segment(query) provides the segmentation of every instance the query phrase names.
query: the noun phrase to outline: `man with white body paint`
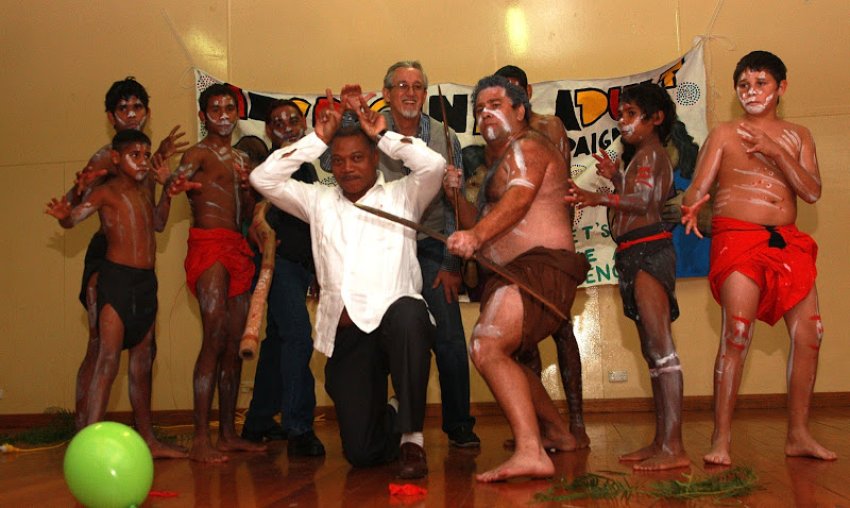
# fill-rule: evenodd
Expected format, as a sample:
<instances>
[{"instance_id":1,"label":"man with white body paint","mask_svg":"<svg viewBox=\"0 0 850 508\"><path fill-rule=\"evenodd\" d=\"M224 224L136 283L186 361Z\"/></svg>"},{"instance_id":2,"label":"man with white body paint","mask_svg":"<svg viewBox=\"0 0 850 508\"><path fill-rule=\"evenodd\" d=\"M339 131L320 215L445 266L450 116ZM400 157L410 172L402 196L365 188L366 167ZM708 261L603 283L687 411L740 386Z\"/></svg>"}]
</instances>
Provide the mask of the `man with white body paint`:
<instances>
[{"instance_id":1,"label":"man with white body paint","mask_svg":"<svg viewBox=\"0 0 850 508\"><path fill-rule=\"evenodd\" d=\"M766 51L753 51L740 60L733 74L733 82L744 111L742 119L718 125L712 131L701 149L693 181L684 196L682 221L688 231L700 235L696 225L697 212L709 197L711 185L718 185L713 208L710 282L713 295L721 305L723 319L714 377L715 421L711 451L703 458L708 464L731 464L731 421L746 355L752 339L756 318L772 325L783 317L792 342L787 372L789 421L785 450L786 456L804 456L833 461L838 456L815 441L808 428L809 408L814 387L823 329L815 286L817 246L811 237L796 229L797 198L812 204L821 196L821 184L814 142L808 128L777 118L777 106L787 87L785 66L778 57Z\"/></svg>"},{"instance_id":2,"label":"man with white body paint","mask_svg":"<svg viewBox=\"0 0 850 508\"><path fill-rule=\"evenodd\" d=\"M421 233L417 236L417 257L422 271L423 285L422 293L436 322L437 332L434 349L439 377L442 412L442 430L447 434L450 444L457 447L479 447L481 441L473 431L475 418L470 415L470 395L469 362L458 297L462 282L460 259L449 253L442 242ZM389 110L383 113L389 129L404 135L422 139L430 148L448 159L448 148L443 124L423 113L422 109L427 95L428 79L419 61L400 61L390 66L385 74L382 93ZM425 210L420 223L431 229L449 235L457 229L452 209L442 189ZM381 153L379 168L387 181L399 180L411 171L401 162ZM462 169L461 146L454 132L450 129L449 134L454 160L448 162L451 167Z\"/></svg>"},{"instance_id":3,"label":"man with white body paint","mask_svg":"<svg viewBox=\"0 0 850 508\"><path fill-rule=\"evenodd\" d=\"M570 430L576 440L577 448L589 447L590 440L587 434L583 418L583 397L581 360L578 345L573 330L571 320L566 320L552 336L556 346L558 366L567 402L569 412ZM563 122L555 115L541 114L532 110L529 122L530 128L544 134L556 147L566 161L566 168L569 176L571 156L569 139ZM525 90L530 102L532 97L533 89L524 70L514 65L507 65L496 71L494 75L505 77L513 84ZM526 364L539 375L543 372L538 348L532 348L517 360Z\"/></svg>"},{"instance_id":4,"label":"man with white body paint","mask_svg":"<svg viewBox=\"0 0 850 508\"><path fill-rule=\"evenodd\" d=\"M344 456L352 465L360 467L384 464L400 456L400 478L419 478L428 474L422 431L434 328L421 295L422 279L416 255L416 232L354 207L355 202L377 208L417 222L439 189L446 161L421 141L387 130L385 117L369 108L357 85L346 85L341 94L347 106L355 94L358 123L343 124L330 90L326 91L329 106L317 115L314 132L290 146L274 152L250 177L253 187L281 210L309 223L317 278L321 289L315 323L315 348L329 357L325 369L325 389L334 401ZM320 156L330 147L332 170L339 187L308 184L291 179L302 163ZM387 182L378 168L379 150L402 161L412 172L399 180ZM388 373L397 399L387 404Z\"/></svg>"},{"instance_id":5,"label":"man with white body paint","mask_svg":"<svg viewBox=\"0 0 850 508\"><path fill-rule=\"evenodd\" d=\"M253 253L241 233L243 218L252 211L253 202L247 182L248 156L231 147L231 136L238 120L236 93L226 85L214 84L202 92L199 99L199 116L208 133L204 139L186 151L174 175L202 185L188 193L194 223L189 232L188 249L185 264L188 288L198 298L203 327L203 339L194 372L194 436L190 459L214 464L228 460L225 451L263 451L265 446L242 439L235 431L235 413L241 370L241 361L238 350L247 315L252 277L254 272ZM210 435L209 420L213 395L216 385L219 391L220 424L217 445L213 446Z\"/></svg>"},{"instance_id":6,"label":"man with white body paint","mask_svg":"<svg viewBox=\"0 0 850 508\"><path fill-rule=\"evenodd\" d=\"M569 315L576 288L585 278L589 265L584 257L574 252L569 214L562 200L567 188L566 162L555 146L541 134L528 128L529 103L525 93L502 77L490 76L479 81L473 93L474 111L478 126L486 142L485 157L490 168L481 191L485 194L481 218L476 223L474 207L464 200L459 200L462 229L449 237L448 246L451 252L468 259L476 252L502 266L559 308L563 315ZM481 314L472 334L470 353L473 362L488 384L510 423L516 444L513 456L498 467L477 476L478 481L491 482L520 476L545 477L554 474L554 466L546 450L574 450L576 442L536 374L529 368L516 362L513 356L520 350L531 348L558 329L562 319L536 299L521 291L516 284L493 274L486 284L481 301Z\"/></svg>"}]
</instances>

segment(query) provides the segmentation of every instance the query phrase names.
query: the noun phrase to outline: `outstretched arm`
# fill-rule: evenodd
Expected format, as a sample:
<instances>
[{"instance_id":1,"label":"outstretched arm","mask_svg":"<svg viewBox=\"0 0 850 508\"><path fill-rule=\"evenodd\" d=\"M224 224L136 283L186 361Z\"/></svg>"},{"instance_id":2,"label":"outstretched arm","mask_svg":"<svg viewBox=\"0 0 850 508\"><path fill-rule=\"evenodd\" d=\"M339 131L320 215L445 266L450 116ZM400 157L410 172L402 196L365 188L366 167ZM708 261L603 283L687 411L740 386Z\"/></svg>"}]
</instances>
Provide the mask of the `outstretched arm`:
<instances>
[{"instance_id":1,"label":"outstretched arm","mask_svg":"<svg viewBox=\"0 0 850 508\"><path fill-rule=\"evenodd\" d=\"M100 193L93 191L82 203L77 206L72 208L66 197L54 198L48 203L45 212L47 214L57 218L61 226L67 229L76 225L92 215L97 211L100 206Z\"/></svg>"}]
</instances>

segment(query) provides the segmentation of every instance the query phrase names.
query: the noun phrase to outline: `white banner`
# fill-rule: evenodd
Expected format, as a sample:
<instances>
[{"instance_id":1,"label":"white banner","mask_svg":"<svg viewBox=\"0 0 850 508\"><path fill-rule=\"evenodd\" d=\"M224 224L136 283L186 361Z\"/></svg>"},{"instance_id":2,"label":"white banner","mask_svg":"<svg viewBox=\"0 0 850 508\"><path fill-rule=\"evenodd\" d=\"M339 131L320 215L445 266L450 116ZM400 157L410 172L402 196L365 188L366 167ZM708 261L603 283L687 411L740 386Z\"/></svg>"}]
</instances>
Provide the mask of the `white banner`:
<instances>
[{"instance_id":1,"label":"white banner","mask_svg":"<svg viewBox=\"0 0 850 508\"><path fill-rule=\"evenodd\" d=\"M676 104L678 115L698 145L707 137L706 108L706 84L702 44L700 43L679 59L661 67L633 75L607 79L550 81L533 84L532 109L539 113L557 115L567 128L572 152L571 177L583 188L601 191L611 191L611 183L596 174L593 154L605 150L617 157L622 151L616 119L620 93L626 86L647 81L657 83L666 89ZM576 210L573 233L578 252L584 252L592 265L584 286L618 283L613 261L615 245L610 234L605 207L595 207ZM317 109L322 109L327 100L323 94L306 95L281 92L255 92L230 84L240 97L239 111L240 121L233 138L234 143L243 135L255 135L270 143L264 132L264 120L270 104L276 99L289 99L299 104L311 127ZM446 102L446 114L450 126L456 131L462 146L484 143L477 131L470 101L473 86L439 83ZM442 121L437 84L430 84L424 111ZM196 95L212 84L223 82L199 69L195 69ZM370 107L378 112L387 107L378 89ZM200 122L198 128L199 139L206 135Z\"/></svg>"}]
</instances>

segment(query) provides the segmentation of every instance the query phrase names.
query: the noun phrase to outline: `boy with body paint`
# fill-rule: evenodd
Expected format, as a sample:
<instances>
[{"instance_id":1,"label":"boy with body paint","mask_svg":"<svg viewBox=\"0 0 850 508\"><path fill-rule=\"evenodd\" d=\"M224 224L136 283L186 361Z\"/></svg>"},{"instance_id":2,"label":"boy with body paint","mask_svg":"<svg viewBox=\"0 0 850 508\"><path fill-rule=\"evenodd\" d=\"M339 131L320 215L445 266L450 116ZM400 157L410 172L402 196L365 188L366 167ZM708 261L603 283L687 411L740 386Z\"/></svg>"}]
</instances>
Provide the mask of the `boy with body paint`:
<instances>
[{"instance_id":1,"label":"boy with body paint","mask_svg":"<svg viewBox=\"0 0 850 508\"><path fill-rule=\"evenodd\" d=\"M199 300L203 329L203 340L194 371L194 423L195 433L190 459L202 462L219 463L229 459L223 452L236 451L264 451L265 446L242 439L235 430L235 411L241 372L241 360L238 354L239 344L245 325L254 270L253 253L241 232L242 218L251 216L253 201L247 182L249 163L247 155L231 147L232 133L238 120L237 97L234 91L224 84L214 84L202 92L199 99L199 117L208 132L204 139L186 151L175 174L200 185L188 193L194 223L189 232L188 249L185 264L188 288ZM216 384L219 391L220 421L218 443L213 447L209 427L211 405Z\"/></svg>"},{"instance_id":2,"label":"boy with body paint","mask_svg":"<svg viewBox=\"0 0 850 508\"><path fill-rule=\"evenodd\" d=\"M153 201L147 181L151 166L150 139L138 129L121 130L114 138L110 155L112 163L117 169L117 174L107 176L105 181L89 192L79 205L72 207L65 196L48 203L46 212L58 219L63 226L69 228L98 212L107 246L104 260L100 265L97 285L98 345L89 385L85 387L87 402L82 422L85 426L102 420L106 411L110 389L118 371L121 350L129 349L129 394L137 430L148 445L154 458L179 458L188 456L185 449L158 441L154 435L151 419L151 370L156 351L154 329L157 306L157 282L154 270L156 248L154 231L161 232L167 219L171 197L192 186L183 179L177 179L163 192L155 214ZM154 166L164 164L160 158Z\"/></svg>"},{"instance_id":3,"label":"boy with body paint","mask_svg":"<svg viewBox=\"0 0 850 508\"><path fill-rule=\"evenodd\" d=\"M743 118L715 126L700 151L693 182L683 197L683 223L688 231L701 235L696 225L697 212L708 199L711 185L718 185L713 207L710 283L713 295L721 306L723 319L714 377L715 422L711 451L703 457L706 463L727 465L731 463L731 420L748 349L752 340L756 318L772 325L783 317L791 340L787 374L789 421L785 450L786 456L805 456L828 460L835 460L838 456L817 442L808 429L809 409L814 386L823 331L815 283L817 246L811 237L796 228L797 198L812 204L821 196L821 183L813 138L807 128L783 120L777 116L777 104L787 88L786 67L778 57L766 51L754 51L741 58L733 74L733 83L744 112Z\"/></svg>"},{"instance_id":4,"label":"boy with body paint","mask_svg":"<svg viewBox=\"0 0 850 508\"><path fill-rule=\"evenodd\" d=\"M87 311L89 331L86 353L78 371L76 384L75 425L78 431L85 426L88 400L88 388L91 382L99 345L97 325L98 321L97 302L97 280L100 267L103 262L107 247L104 232L100 229L91 239L87 249L79 299ZM131 76L112 84L105 96L106 117L117 133L126 130L142 130L150 116L149 97L145 88ZM90 191L107 180L107 175L115 175L117 171L112 161L110 143L98 150L89 160L84 169L77 173L74 186L66 193L65 198L71 207L78 206ZM179 131L180 127L176 125L167 137L162 140L154 156L156 160L166 161L189 143L177 140L186 134ZM156 164L153 173L144 181L153 201L155 181L163 185L169 173L167 164Z\"/></svg>"},{"instance_id":5,"label":"boy with body paint","mask_svg":"<svg viewBox=\"0 0 850 508\"><path fill-rule=\"evenodd\" d=\"M595 155L598 174L613 181L615 193L603 194L582 189L571 182L570 189L564 200L577 206L607 206L615 211L612 230L617 246L615 260L625 315L634 321L640 338L642 353L648 365L656 413L656 432L652 443L638 450L621 456L620 461L636 461L635 470L662 470L688 466L690 462L683 446L681 434L681 412L683 392L683 378L671 331L671 322L680 315L675 294L676 260L671 234L662 223L661 213L673 183L673 168L664 146L670 135L676 116L674 104L664 89L652 83L642 83L624 90L620 98L618 126L626 147L623 157L627 164L623 172L604 150L601 155Z\"/></svg>"}]
</instances>

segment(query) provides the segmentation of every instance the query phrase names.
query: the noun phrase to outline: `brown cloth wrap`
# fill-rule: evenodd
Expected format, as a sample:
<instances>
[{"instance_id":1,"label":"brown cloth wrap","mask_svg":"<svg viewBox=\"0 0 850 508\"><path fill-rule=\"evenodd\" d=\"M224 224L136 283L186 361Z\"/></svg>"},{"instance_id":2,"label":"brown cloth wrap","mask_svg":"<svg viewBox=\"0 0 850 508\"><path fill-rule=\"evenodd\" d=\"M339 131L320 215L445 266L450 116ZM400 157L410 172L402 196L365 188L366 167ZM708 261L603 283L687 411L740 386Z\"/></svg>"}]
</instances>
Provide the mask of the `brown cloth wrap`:
<instances>
[{"instance_id":1,"label":"brown cloth wrap","mask_svg":"<svg viewBox=\"0 0 850 508\"><path fill-rule=\"evenodd\" d=\"M584 255L569 251L548 249L543 247L535 247L519 256L504 267L508 271L517 279L531 287L557 306L565 315L569 315L578 285L584 282L590 266ZM523 313L522 342L517 351L524 351L536 346L539 342L554 333L560 327L561 319L535 298L520 290L523 304ZM493 294L499 288L513 284L497 274L492 274L485 284L481 298L481 312Z\"/></svg>"}]
</instances>

